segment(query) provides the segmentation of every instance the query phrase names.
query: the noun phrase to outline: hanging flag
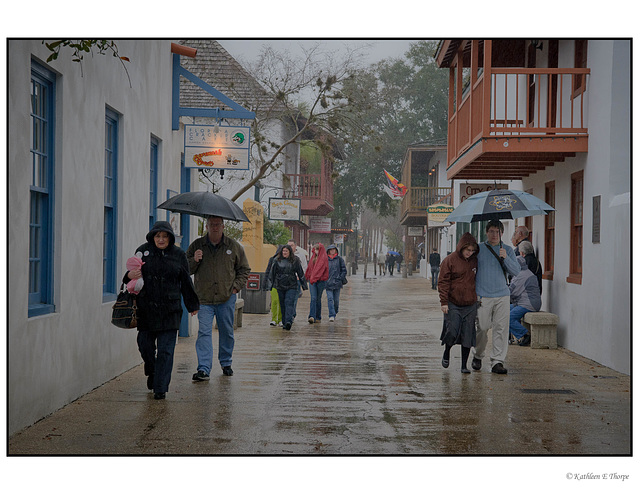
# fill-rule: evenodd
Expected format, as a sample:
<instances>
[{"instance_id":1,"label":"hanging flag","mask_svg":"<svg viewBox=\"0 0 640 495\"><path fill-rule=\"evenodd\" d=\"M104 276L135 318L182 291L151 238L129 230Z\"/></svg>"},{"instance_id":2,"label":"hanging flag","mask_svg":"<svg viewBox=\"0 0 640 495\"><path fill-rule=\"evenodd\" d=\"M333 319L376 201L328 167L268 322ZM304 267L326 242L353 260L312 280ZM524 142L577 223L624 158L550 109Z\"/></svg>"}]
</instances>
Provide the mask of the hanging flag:
<instances>
[{"instance_id":1,"label":"hanging flag","mask_svg":"<svg viewBox=\"0 0 640 495\"><path fill-rule=\"evenodd\" d=\"M383 169L388 183L388 187L395 198L401 198L405 195L407 191L407 187L401 183L387 172L387 171Z\"/></svg>"}]
</instances>

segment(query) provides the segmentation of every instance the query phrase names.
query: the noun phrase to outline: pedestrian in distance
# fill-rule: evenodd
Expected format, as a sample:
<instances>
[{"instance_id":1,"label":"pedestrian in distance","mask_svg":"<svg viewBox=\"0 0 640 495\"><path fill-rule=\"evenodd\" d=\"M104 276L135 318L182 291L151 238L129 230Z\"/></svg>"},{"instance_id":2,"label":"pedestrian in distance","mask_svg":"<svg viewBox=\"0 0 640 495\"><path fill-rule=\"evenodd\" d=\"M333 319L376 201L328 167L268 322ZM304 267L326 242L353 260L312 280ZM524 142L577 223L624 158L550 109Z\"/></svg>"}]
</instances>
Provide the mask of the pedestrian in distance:
<instances>
[{"instance_id":1,"label":"pedestrian in distance","mask_svg":"<svg viewBox=\"0 0 640 495\"><path fill-rule=\"evenodd\" d=\"M476 291L479 302L477 313L477 332L476 345L473 351L472 368L478 372L481 368L488 341L488 331L492 330L492 348L490 352L491 372L499 374L506 374L507 370L504 366L508 349L508 333L510 309L510 293L507 281L509 275L516 276L520 271L520 266L511 247L503 244L500 237L504 231L504 225L498 220L490 220L486 226L487 241L479 244L478 261L478 267L476 277Z\"/></svg>"},{"instance_id":2,"label":"pedestrian in distance","mask_svg":"<svg viewBox=\"0 0 640 495\"><path fill-rule=\"evenodd\" d=\"M306 271L308 264L308 252L304 249L296 245L294 239L289 239L288 244L292 249L295 255L299 260L301 264L303 271ZM293 316L294 321L297 314L297 304L300 297L302 297L301 281L299 279L298 284L298 291L297 296L294 303Z\"/></svg>"},{"instance_id":3,"label":"pedestrian in distance","mask_svg":"<svg viewBox=\"0 0 640 495\"><path fill-rule=\"evenodd\" d=\"M283 329L290 330L293 323L294 302L298 294L298 283L300 282L303 290L307 290L307 285L299 259L295 255L293 249L288 244L283 246L279 253L275 258L271 266L268 277L267 290L276 289L278 296L282 313Z\"/></svg>"},{"instance_id":4,"label":"pedestrian in distance","mask_svg":"<svg viewBox=\"0 0 640 495\"><path fill-rule=\"evenodd\" d=\"M276 289L274 287L270 289L271 305L271 319L270 326L283 326L282 319L282 314L279 297ZM267 282L270 271L274 261L281 252L284 245L279 245L276 250L275 255L269 258L269 259L267 268L265 272L265 288L267 283ZM266 288L263 289L266 291Z\"/></svg>"},{"instance_id":5,"label":"pedestrian in distance","mask_svg":"<svg viewBox=\"0 0 640 495\"><path fill-rule=\"evenodd\" d=\"M402 254L401 253L397 253L399 254L395 255L395 261L397 264L397 272L400 273L401 271L401 265L403 261L404 258Z\"/></svg>"},{"instance_id":6,"label":"pedestrian in distance","mask_svg":"<svg viewBox=\"0 0 640 495\"><path fill-rule=\"evenodd\" d=\"M442 360L442 367L448 368L450 361L450 351L454 345L461 344L462 354L461 373L466 374L470 373L467 363L471 348L476 345L476 331L477 297L475 288L478 263L477 254L479 249L475 238L468 232L463 235L458 243L456 251L446 257L442 263L438 286L441 309L444 314L443 328L440 339L445 348Z\"/></svg>"},{"instance_id":7,"label":"pedestrian in distance","mask_svg":"<svg viewBox=\"0 0 640 495\"><path fill-rule=\"evenodd\" d=\"M517 260L522 270L513 278L509 287L510 291L510 320L509 324L510 338L510 342L525 346L529 345L531 338L530 334L520 321L526 313L539 311L541 307L541 297L538 286L538 280L528 267L524 256L517 256Z\"/></svg>"},{"instance_id":8,"label":"pedestrian in distance","mask_svg":"<svg viewBox=\"0 0 640 495\"><path fill-rule=\"evenodd\" d=\"M395 256L388 252L386 255L386 261L387 269L389 273L390 276L393 276L394 269L395 263Z\"/></svg>"},{"instance_id":9,"label":"pedestrian in distance","mask_svg":"<svg viewBox=\"0 0 640 495\"><path fill-rule=\"evenodd\" d=\"M440 269L441 258L437 250L437 248L433 248L433 252L429 255L429 263L431 268L432 280L432 289L435 290L438 288L438 277Z\"/></svg>"},{"instance_id":10,"label":"pedestrian in distance","mask_svg":"<svg viewBox=\"0 0 640 495\"><path fill-rule=\"evenodd\" d=\"M234 332L235 305L238 293L245 287L251 270L244 249L240 243L224 234L224 220L216 216L209 216L206 221L207 231L205 235L193 241L187 251L190 272L194 277L196 291L200 299L201 307L198 315L199 325L195 347L198 361L197 370L191 379L196 382L209 380L213 359L213 349L212 334L214 316L218 327L218 360L224 376L232 376L232 355L235 341Z\"/></svg>"},{"instance_id":11,"label":"pedestrian in distance","mask_svg":"<svg viewBox=\"0 0 640 495\"><path fill-rule=\"evenodd\" d=\"M340 293L342 286L346 283L347 271L345 261L338 253L336 245L330 245L327 250L328 264L329 269L328 274L328 279L326 283L326 289L329 317L330 322L334 321L339 310L339 305Z\"/></svg>"},{"instance_id":12,"label":"pedestrian in distance","mask_svg":"<svg viewBox=\"0 0 640 495\"><path fill-rule=\"evenodd\" d=\"M386 265L385 260L382 255L383 254L381 254L377 256L378 271L381 276L386 275Z\"/></svg>"},{"instance_id":13,"label":"pedestrian in distance","mask_svg":"<svg viewBox=\"0 0 640 495\"><path fill-rule=\"evenodd\" d=\"M328 265L328 258L322 242L314 245L307 269L305 273L305 277L309 283L310 299L310 308L308 320L310 324L321 322L322 296L324 290L329 276Z\"/></svg>"},{"instance_id":14,"label":"pedestrian in distance","mask_svg":"<svg viewBox=\"0 0 640 495\"><path fill-rule=\"evenodd\" d=\"M175 244L175 236L170 224L164 220L155 223L146 236L147 241L135 250L142 262L142 267L127 271L122 279L125 284L132 280L143 278L144 284L137 296L138 335L137 344L144 363L144 372L147 377L147 388L154 391L154 399L165 399L171 378L177 336L183 311L180 296L182 295L185 306L192 316L197 315L199 308L199 300L190 277L187 259L183 250Z\"/></svg>"}]
</instances>

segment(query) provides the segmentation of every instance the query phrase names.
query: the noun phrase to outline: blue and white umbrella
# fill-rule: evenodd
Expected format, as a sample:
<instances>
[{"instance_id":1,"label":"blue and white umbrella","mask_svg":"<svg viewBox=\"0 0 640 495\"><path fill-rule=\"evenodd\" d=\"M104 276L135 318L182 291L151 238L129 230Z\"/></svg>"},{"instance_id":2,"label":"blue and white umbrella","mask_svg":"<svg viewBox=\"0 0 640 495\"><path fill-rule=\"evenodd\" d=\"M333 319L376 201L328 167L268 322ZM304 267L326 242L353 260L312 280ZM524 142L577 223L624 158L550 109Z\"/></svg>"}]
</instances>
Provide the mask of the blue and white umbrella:
<instances>
[{"instance_id":1,"label":"blue and white umbrella","mask_svg":"<svg viewBox=\"0 0 640 495\"><path fill-rule=\"evenodd\" d=\"M494 219L510 219L538 215L544 215L556 210L545 202L526 192L514 190L498 189L479 193L469 197L450 213L445 221L452 222L475 222Z\"/></svg>"}]
</instances>

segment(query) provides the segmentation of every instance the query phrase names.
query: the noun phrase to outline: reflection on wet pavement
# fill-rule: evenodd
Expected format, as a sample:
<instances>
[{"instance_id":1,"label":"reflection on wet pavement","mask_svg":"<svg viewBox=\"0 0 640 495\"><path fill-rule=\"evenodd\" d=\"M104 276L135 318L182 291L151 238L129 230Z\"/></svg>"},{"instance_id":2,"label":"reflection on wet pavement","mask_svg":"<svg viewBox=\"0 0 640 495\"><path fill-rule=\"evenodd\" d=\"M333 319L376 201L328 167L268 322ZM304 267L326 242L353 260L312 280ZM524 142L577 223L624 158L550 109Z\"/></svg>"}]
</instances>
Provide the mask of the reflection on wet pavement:
<instances>
[{"instance_id":1,"label":"reflection on wet pavement","mask_svg":"<svg viewBox=\"0 0 640 495\"><path fill-rule=\"evenodd\" d=\"M538 350L511 345L507 361L508 375L496 376L487 369L467 375L460 374L460 346L453 348L449 369L440 366L442 349L439 339L442 321L436 292L431 290L429 281L416 277L370 277L365 280L355 275L341 293L340 313L335 323L328 323L325 306L322 324L307 324L308 293L298 302L298 320L290 332L269 325L270 315L244 314L243 327L237 330L232 377L224 377L214 368L210 382L192 383L190 379L195 367L194 337L179 339L173 377L166 401L154 401L146 389L140 365L9 439L9 453L103 454L108 453L151 454L562 454L630 454L630 378L563 350Z\"/></svg>"}]
</instances>

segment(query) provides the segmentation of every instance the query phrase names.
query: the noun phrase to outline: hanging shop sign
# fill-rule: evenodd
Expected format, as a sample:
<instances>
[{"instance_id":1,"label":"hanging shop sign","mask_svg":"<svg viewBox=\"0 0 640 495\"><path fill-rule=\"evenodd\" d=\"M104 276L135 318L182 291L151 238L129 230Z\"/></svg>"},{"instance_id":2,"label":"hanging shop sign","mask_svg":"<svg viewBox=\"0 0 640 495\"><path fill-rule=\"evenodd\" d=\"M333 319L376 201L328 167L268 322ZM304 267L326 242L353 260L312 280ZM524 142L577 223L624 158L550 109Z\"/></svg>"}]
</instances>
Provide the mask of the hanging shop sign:
<instances>
[{"instance_id":1,"label":"hanging shop sign","mask_svg":"<svg viewBox=\"0 0 640 495\"><path fill-rule=\"evenodd\" d=\"M269 198L268 218L271 220L280 220L299 221L301 217L301 199L283 198Z\"/></svg>"},{"instance_id":2,"label":"hanging shop sign","mask_svg":"<svg viewBox=\"0 0 640 495\"><path fill-rule=\"evenodd\" d=\"M249 166L250 132L250 128L246 126L185 125L184 130L184 152L186 168L248 170Z\"/></svg>"},{"instance_id":3,"label":"hanging shop sign","mask_svg":"<svg viewBox=\"0 0 640 495\"><path fill-rule=\"evenodd\" d=\"M424 232L423 231L423 227L421 226L410 226L409 225L407 234L411 237L414 236L423 236Z\"/></svg>"},{"instance_id":4,"label":"hanging shop sign","mask_svg":"<svg viewBox=\"0 0 640 495\"><path fill-rule=\"evenodd\" d=\"M481 192L490 191L500 189L508 189L508 184L490 184L468 183L464 183L460 185L460 202L464 201L469 197L473 195L477 194Z\"/></svg>"},{"instance_id":5,"label":"hanging shop sign","mask_svg":"<svg viewBox=\"0 0 640 495\"><path fill-rule=\"evenodd\" d=\"M453 206L440 203L436 203L431 205L427 207L427 216L428 222L431 227L435 223L440 223L445 222L445 220L454 209Z\"/></svg>"},{"instance_id":6,"label":"hanging shop sign","mask_svg":"<svg viewBox=\"0 0 640 495\"><path fill-rule=\"evenodd\" d=\"M331 233L331 218L323 217L310 217L310 232L319 233Z\"/></svg>"}]
</instances>

